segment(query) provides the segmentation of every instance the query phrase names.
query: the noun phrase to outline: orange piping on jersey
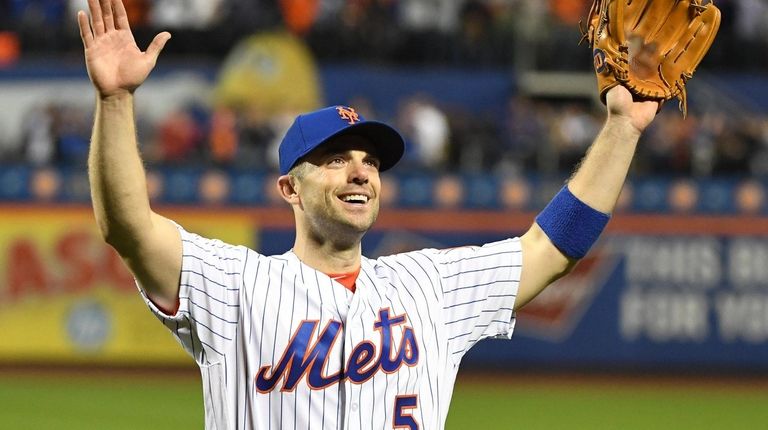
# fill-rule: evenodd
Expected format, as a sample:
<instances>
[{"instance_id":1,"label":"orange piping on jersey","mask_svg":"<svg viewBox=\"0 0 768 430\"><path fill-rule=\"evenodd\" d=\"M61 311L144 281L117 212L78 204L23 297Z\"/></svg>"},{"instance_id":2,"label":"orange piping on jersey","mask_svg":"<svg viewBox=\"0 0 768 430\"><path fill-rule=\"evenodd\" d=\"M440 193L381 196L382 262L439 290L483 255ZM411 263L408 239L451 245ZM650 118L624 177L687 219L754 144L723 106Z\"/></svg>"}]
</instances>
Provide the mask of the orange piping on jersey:
<instances>
[{"instance_id":1,"label":"orange piping on jersey","mask_svg":"<svg viewBox=\"0 0 768 430\"><path fill-rule=\"evenodd\" d=\"M358 269L352 272L345 273L341 274L327 274L330 278L341 284L350 291L354 293L356 289L355 283L360 271L360 267Z\"/></svg>"}]
</instances>

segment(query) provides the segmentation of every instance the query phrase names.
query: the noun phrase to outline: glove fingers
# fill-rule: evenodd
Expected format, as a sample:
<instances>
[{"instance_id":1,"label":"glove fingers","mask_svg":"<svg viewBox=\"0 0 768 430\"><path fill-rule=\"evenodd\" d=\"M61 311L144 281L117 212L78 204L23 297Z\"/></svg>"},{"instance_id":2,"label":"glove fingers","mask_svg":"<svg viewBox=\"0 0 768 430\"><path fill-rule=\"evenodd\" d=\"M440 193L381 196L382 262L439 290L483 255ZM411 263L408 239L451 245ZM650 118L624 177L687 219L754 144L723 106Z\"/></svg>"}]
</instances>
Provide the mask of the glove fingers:
<instances>
[{"instance_id":1,"label":"glove fingers","mask_svg":"<svg viewBox=\"0 0 768 430\"><path fill-rule=\"evenodd\" d=\"M625 10L625 16L627 20L625 23L626 34L640 34L645 35L647 39L653 39L653 35L660 31L667 18L677 6L680 0L667 1L641 0L622 0L627 3Z\"/></svg>"},{"instance_id":2,"label":"glove fingers","mask_svg":"<svg viewBox=\"0 0 768 430\"><path fill-rule=\"evenodd\" d=\"M692 21L685 30L685 33L679 38L680 42L671 47L666 55L667 59L666 63L680 68L683 73L691 74L696 68L701 61L713 42L719 27L720 21L720 11L714 7L707 7L698 18Z\"/></svg>"},{"instance_id":3,"label":"glove fingers","mask_svg":"<svg viewBox=\"0 0 768 430\"><path fill-rule=\"evenodd\" d=\"M657 46L660 55L668 51L677 43L687 39L682 35L687 31L685 26L689 21L689 16L693 13L687 0L677 1L673 3L657 1L653 4L662 4L666 6L672 4L672 8L664 7L663 10L659 9L661 15L649 15L648 31L644 31L635 33L645 35L645 43Z\"/></svg>"},{"instance_id":4,"label":"glove fingers","mask_svg":"<svg viewBox=\"0 0 768 430\"><path fill-rule=\"evenodd\" d=\"M607 0L607 13L610 18L608 21L609 25L608 30L614 41L620 45L626 40L625 32L624 19L627 0Z\"/></svg>"},{"instance_id":5,"label":"glove fingers","mask_svg":"<svg viewBox=\"0 0 768 430\"><path fill-rule=\"evenodd\" d=\"M658 73L658 65L664 61L664 55L673 49L676 44L685 44L687 39L682 35L687 31L686 25L680 25L689 21L689 8L687 0L670 2L657 0L646 3L646 7L641 10L637 8L636 12L643 15L640 21L634 23L632 28L627 30L627 36L629 43L629 52L630 72L634 77L644 80L659 80Z\"/></svg>"}]
</instances>

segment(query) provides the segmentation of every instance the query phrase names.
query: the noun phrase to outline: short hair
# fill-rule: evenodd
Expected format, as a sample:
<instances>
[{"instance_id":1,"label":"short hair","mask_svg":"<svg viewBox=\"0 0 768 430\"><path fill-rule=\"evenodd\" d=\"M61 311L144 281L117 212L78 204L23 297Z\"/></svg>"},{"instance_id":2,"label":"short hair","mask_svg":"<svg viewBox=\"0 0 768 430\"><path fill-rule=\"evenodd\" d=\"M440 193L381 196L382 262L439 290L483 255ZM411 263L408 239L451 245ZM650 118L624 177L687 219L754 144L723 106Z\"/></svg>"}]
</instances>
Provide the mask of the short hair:
<instances>
[{"instance_id":1,"label":"short hair","mask_svg":"<svg viewBox=\"0 0 768 430\"><path fill-rule=\"evenodd\" d=\"M310 163L305 160L300 161L294 166L289 170L288 175L293 176L300 180L304 178L308 172L309 165Z\"/></svg>"}]
</instances>

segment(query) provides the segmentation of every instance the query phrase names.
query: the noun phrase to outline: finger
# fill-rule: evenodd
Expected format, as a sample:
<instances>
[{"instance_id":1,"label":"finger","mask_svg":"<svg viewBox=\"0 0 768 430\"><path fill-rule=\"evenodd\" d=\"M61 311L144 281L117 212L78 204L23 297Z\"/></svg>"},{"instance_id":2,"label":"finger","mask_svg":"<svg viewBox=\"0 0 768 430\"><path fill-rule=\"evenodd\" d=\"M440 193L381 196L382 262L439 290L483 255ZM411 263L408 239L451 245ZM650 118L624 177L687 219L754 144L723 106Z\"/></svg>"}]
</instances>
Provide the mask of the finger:
<instances>
[{"instance_id":1,"label":"finger","mask_svg":"<svg viewBox=\"0 0 768 430\"><path fill-rule=\"evenodd\" d=\"M171 38L171 34L168 32L162 32L155 36L153 40L150 44L146 51L146 54L149 55L153 62L156 62L157 58L169 39Z\"/></svg>"},{"instance_id":2,"label":"finger","mask_svg":"<svg viewBox=\"0 0 768 430\"><path fill-rule=\"evenodd\" d=\"M122 1L120 0L114 0L112 8L115 16L115 25L117 29L123 29L130 30L130 25L126 10Z\"/></svg>"},{"instance_id":3,"label":"finger","mask_svg":"<svg viewBox=\"0 0 768 430\"><path fill-rule=\"evenodd\" d=\"M112 0L100 0L101 5L102 9L103 19L106 32L115 29L114 16L112 9Z\"/></svg>"},{"instance_id":4,"label":"finger","mask_svg":"<svg viewBox=\"0 0 768 430\"><path fill-rule=\"evenodd\" d=\"M88 3L91 16L91 21L94 35L99 36L105 32L101 8L99 4L99 0L88 0Z\"/></svg>"},{"instance_id":5,"label":"finger","mask_svg":"<svg viewBox=\"0 0 768 430\"><path fill-rule=\"evenodd\" d=\"M83 44L85 48L89 48L93 41L93 35L92 31L87 14L83 11L78 11L77 17L80 34Z\"/></svg>"}]
</instances>

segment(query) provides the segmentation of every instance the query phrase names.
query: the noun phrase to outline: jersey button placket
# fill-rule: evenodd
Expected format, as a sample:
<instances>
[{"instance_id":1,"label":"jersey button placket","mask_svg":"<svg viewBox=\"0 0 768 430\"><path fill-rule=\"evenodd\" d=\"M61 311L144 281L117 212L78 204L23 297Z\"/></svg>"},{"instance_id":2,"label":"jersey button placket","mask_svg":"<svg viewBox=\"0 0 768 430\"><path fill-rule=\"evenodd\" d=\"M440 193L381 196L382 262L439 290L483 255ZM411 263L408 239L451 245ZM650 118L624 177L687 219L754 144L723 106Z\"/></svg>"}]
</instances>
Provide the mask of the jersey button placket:
<instances>
[{"instance_id":1,"label":"jersey button placket","mask_svg":"<svg viewBox=\"0 0 768 430\"><path fill-rule=\"evenodd\" d=\"M368 307L364 297L364 291L360 288L358 282L358 289L353 295L349 304L350 305L344 327L345 350L344 354L345 368L348 372L348 366L350 357L356 346L365 339L366 328L373 323L366 317L365 312ZM357 401L362 389L362 385L353 383L347 376L344 382L345 391L344 393L346 409L345 420L345 428L350 429L358 429L360 420L358 418L360 412L360 407Z\"/></svg>"}]
</instances>

